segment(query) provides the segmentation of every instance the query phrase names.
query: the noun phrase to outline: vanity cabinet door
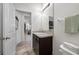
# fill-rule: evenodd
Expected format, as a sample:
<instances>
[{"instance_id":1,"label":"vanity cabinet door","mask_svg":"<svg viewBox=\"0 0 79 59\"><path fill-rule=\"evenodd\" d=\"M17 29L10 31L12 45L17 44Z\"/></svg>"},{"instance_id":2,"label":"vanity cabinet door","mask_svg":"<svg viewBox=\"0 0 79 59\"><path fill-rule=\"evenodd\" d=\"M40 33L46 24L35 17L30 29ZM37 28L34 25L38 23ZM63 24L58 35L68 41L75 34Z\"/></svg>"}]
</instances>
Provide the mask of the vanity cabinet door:
<instances>
[{"instance_id":1,"label":"vanity cabinet door","mask_svg":"<svg viewBox=\"0 0 79 59\"><path fill-rule=\"evenodd\" d=\"M36 55L52 55L52 50L53 52L52 45L52 36L48 37L44 37L44 38L39 37L34 34L33 35L33 49Z\"/></svg>"},{"instance_id":2,"label":"vanity cabinet door","mask_svg":"<svg viewBox=\"0 0 79 59\"><path fill-rule=\"evenodd\" d=\"M52 37L47 37L45 38L40 38L39 43L39 54L42 55L52 55Z\"/></svg>"},{"instance_id":3,"label":"vanity cabinet door","mask_svg":"<svg viewBox=\"0 0 79 59\"><path fill-rule=\"evenodd\" d=\"M38 56L39 52L39 38L35 35L33 33L33 49L36 55L37 54Z\"/></svg>"}]
</instances>

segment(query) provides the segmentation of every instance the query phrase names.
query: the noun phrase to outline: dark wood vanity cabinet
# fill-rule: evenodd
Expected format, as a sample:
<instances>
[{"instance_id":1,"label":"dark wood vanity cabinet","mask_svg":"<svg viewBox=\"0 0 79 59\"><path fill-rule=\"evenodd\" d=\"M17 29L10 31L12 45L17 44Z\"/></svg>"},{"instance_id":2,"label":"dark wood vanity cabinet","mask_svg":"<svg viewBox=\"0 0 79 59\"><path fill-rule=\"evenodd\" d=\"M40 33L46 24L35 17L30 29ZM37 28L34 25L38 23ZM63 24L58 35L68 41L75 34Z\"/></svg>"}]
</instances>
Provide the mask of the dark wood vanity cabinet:
<instances>
[{"instance_id":1,"label":"dark wood vanity cabinet","mask_svg":"<svg viewBox=\"0 0 79 59\"><path fill-rule=\"evenodd\" d=\"M46 37L41 37L43 38L36 36L38 35L33 34L33 48L34 52L38 55L52 55L52 50L53 52L52 45L52 36Z\"/></svg>"}]
</instances>

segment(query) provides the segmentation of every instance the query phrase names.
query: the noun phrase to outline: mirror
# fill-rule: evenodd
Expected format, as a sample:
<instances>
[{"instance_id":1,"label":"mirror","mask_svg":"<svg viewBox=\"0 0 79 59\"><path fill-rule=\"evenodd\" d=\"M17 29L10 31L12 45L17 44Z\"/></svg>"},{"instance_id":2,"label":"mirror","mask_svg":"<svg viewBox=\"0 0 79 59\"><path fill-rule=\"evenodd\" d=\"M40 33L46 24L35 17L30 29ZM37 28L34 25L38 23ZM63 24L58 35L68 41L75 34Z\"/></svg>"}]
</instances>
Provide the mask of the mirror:
<instances>
[{"instance_id":1,"label":"mirror","mask_svg":"<svg viewBox=\"0 0 79 59\"><path fill-rule=\"evenodd\" d=\"M52 3L48 3L48 4L42 12L42 30L45 31L53 31L54 27L53 22L54 24L53 12L53 4ZM45 6L47 4L44 3L41 5ZM44 7L43 6L43 8L44 8Z\"/></svg>"}]
</instances>

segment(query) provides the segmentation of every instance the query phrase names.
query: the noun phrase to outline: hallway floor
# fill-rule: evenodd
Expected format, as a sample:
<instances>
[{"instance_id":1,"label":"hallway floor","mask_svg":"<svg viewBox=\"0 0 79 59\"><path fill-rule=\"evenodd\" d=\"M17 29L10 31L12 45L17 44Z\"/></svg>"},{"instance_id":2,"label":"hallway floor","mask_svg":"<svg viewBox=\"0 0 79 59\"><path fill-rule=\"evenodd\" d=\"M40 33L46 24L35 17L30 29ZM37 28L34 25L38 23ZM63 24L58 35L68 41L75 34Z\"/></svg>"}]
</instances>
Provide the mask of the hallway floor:
<instances>
[{"instance_id":1,"label":"hallway floor","mask_svg":"<svg viewBox=\"0 0 79 59\"><path fill-rule=\"evenodd\" d=\"M32 49L31 46L31 44L27 43L29 42L23 41L19 43L16 48L16 55L35 55L35 54Z\"/></svg>"}]
</instances>

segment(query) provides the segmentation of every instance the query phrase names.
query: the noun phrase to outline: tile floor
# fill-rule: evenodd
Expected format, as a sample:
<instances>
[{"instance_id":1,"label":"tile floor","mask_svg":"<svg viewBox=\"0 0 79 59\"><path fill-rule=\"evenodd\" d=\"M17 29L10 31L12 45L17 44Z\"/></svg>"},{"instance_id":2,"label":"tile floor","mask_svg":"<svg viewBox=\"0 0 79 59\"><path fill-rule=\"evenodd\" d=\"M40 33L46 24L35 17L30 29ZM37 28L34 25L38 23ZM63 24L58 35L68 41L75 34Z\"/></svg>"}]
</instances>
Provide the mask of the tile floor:
<instances>
[{"instance_id":1,"label":"tile floor","mask_svg":"<svg viewBox=\"0 0 79 59\"><path fill-rule=\"evenodd\" d=\"M28 42L24 41L23 41L19 43L16 48L16 55L35 55L35 54L32 49L30 44Z\"/></svg>"},{"instance_id":2,"label":"tile floor","mask_svg":"<svg viewBox=\"0 0 79 59\"><path fill-rule=\"evenodd\" d=\"M20 42L16 47L16 55L35 55L35 54L32 49L32 40L31 35L27 35L26 33L25 40L25 41Z\"/></svg>"}]
</instances>

